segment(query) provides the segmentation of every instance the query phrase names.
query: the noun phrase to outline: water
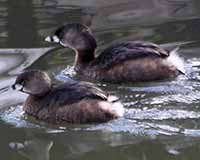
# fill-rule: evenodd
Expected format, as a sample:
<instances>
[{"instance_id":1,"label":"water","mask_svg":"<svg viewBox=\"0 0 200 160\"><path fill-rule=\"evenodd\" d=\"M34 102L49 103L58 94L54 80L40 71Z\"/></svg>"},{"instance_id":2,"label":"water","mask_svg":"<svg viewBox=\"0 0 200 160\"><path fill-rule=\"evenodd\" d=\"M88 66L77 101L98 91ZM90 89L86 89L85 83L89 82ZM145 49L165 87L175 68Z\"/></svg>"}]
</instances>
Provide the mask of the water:
<instances>
[{"instance_id":1,"label":"water","mask_svg":"<svg viewBox=\"0 0 200 160\"><path fill-rule=\"evenodd\" d=\"M200 68L200 38L199 34L200 30L200 2L197 0L178 0L174 1L162 0L115 0L114 2L110 0L85 0L84 2L80 0L48 0L44 1L38 0L34 0L30 1L24 0L13 1L9 0L0 0L0 143L0 155L1 159L21 159L39 160L62 159L116 159L144 159L148 160L173 159L186 159L195 160L199 159L200 137L200 80L199 76ZM129 40L146 40L169 46L184 42L195 41L195 43L188 44L181 47L179 52L181 56L187 63L187 76L183 76L171 81L165 81L146 83L124 84L122 85L94 82L100 87L110 93L119 96L126 108L125 117L102 124L76 125L63 124L59 126L44 123L24 114L22 108L22 104L26 98L25 94L10 90L10 85L14 82L16 75L25 68L36 69L41 69L48 72L53 79L58 83L68 81L73 78L78 79L75 75L72 67L74 55L73 51L55 46L52 47L44 42L44 38L51 33L57 27L64 23L86 21L88 17L92 17L91 27L98 42L98 54L103 49L113 43Z\"/></svg>"}]
</instances>

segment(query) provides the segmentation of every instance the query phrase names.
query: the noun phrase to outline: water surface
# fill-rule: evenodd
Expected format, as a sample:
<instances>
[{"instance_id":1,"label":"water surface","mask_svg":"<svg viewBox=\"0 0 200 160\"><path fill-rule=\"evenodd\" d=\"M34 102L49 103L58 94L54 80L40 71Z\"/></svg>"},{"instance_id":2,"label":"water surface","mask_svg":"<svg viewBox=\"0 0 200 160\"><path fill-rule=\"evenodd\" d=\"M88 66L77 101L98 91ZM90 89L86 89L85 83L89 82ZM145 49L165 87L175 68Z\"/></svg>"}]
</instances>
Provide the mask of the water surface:
<instances>
[{"instance_id":1,"label":"water surface","mask_svg":"<svg viewBox=\"0 0 200 160\"><path fill-rule=\"evenodd\" d=\"M115 0L114 2L110 0L85 0L84 2L80 0L47 0L43 1L39 0L34 0L30 1L24 0L13 1L9 0L0 0L0 127L1 131L0 136L0 155L1 159L24 159L39 160L62 159L116 159L145 159L149 160L172 159L199 159L200 137L200 80L199 76L200 68L200 34L200 2L197 0L178 0L174 1L162 0ZM172 46L185 42L193 41L195 42L181 47L179 52L181 57L186 61L187 76L181 76L174 80L146 83L124 84L120 85L94 82L100 87L110 93L120 97L126 109L125 117L104 124L74 125L65 124L57 126L44 123L24 114L22 108L22 104L26 98L25 94L10 90L10 86L14 81L17 74L24 69L41 69L48 72L55 82L61 83L73 79L78 79L75 75L72 67L74 56L73 51L56 46L51 46L43 41L46 36L53 32L55 28L64 23L79 22L87 20L87 17L92 17L91 26L98 43L98 49L97 54L106 47L113 43L129 40L145 40L165 45Z\"/></svg>"}]
</instances>

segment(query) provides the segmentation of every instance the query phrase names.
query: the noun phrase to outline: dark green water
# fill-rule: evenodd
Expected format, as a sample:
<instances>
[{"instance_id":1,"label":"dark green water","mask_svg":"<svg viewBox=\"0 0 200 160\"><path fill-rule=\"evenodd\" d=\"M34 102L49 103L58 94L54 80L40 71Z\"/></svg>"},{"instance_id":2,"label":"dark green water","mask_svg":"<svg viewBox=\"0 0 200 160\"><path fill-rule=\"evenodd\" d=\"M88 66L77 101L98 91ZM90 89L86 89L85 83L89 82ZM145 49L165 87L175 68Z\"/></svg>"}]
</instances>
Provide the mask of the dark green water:
<instances>
[{"instance_id":1,"label":"dark green water","mask_svg":"<svg viewBox=\"0 0 200 160\"><path fill-rule=\"evenodd\" d=\"M200 0L194 0L111 0L31 0L0 0L0 160L24 160L28 159L35 160L48 160L61 159L97 160L101 159L126 160L198 160L200 156L200 82L199 74L200 70L200 18ZM92 17L91 27L98 42L98 52L113 43L128 40L145 40L167 45L172 46L180 42L197 41L195 43L181 47L179 53L187 63L186 69L188 70L189 78L183 76L171 81L117 85L96 83L97 85L107 91L120 97L126 108L126 113L124 117L104 124L82 125L72 125L52 126L36 120L23 114L21 107L27 95L18 92L12 91L9 87L14 81L17 74L24 69L28 68L41 69L47 71L55 81L60 82L68 81L70 77L74 77L72 67L74 55L72 51L68 49L58 48L52 49L50 45L44 42L44 38L60 25L69 22L80 22L88 16Z\"/></svg>"}]
</instances>

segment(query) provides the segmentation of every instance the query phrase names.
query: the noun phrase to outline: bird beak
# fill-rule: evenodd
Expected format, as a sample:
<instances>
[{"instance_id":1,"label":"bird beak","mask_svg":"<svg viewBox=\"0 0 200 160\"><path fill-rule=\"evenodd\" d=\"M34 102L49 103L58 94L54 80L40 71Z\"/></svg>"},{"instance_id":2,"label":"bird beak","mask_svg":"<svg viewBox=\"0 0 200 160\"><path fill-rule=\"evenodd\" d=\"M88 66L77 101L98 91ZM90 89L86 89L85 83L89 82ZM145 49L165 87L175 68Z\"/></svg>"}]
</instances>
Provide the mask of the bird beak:
<instances>
[{"instance_id":1,"label":"bird beak","mask_svg":"<svg viewBox=\"0 0 200 160\"><path fill-rule=\"evenodd\" d=\"M45 38L45 41L50 42L59 43L60 42L60 38L59 40L58 36L54 35L53 36L49 36Z\"/></svg>"},{"instance_id":2,"label":"bird beak","mask_svg":"<svg viewBox=\"0 0 200 160\"><path fill-rule=\"evenodd\" d=\"M51 37L49 36L44 39L46 40L44 41L51 42Z\"/></svg>"},{"instance_id":3,"label":"bird beak","mask_svg":"<svg viewBox=\"0 0 200 160\"><path fill-rule=\"evenodd\" d=\"M13 90L23 91L23 85L19 84L14 84L11 86Z\"/></svg>"}]
</instances>

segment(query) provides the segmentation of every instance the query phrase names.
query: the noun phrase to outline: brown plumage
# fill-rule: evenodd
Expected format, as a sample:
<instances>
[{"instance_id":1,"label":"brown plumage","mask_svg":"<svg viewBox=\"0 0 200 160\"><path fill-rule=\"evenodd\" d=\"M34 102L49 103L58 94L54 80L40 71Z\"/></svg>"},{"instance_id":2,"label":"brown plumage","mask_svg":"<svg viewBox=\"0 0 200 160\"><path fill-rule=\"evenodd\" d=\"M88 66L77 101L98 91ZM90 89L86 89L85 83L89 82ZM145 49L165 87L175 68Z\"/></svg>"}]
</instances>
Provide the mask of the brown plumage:
<instances>
[{"instance_id":1,"label":"brown plumage","mask_svg":"<svg viewBox=\"0 0 200 160\"><path fill-rule=\"evenodd\" d=\"M111 82L127 82L146 81L161 80L163 79L174 78L185 71L181 70L180 64L176 60L178 59L172 59L171 52L162 48L158 45L152 43L139 41L132 41L116 44L109 47L102 52L99 56L95 57L95 50L97 46L96 41L88 27L84 26L80 24L68 24L63 26L56 30L55 34L46 38L45 40L51 42L60 43L63 47L68 47L74 50L76 54L74 64L75 69L78 74L84 78L88 79L92 79Z\"/></svg>"},{"instance_id":2,"label":"brown plumage","mask_svg":"<svg viewBox=\"0 0 200 160\"><path fill-rule=\"evenodd\" d=\"M52 86L51 81L47 74L43 72L35 70L27 71L22 73L17 77L16 81L13 86L13 90L20 86L19 90L25 93L29 94L29 96L25 102L23 108L26 113L31 115L39 119L54 123L65 121L71 123L84 123L101 122L105 122L123 115L123 107L116 97L112 96L108 96L101 90L90 83L73 81L75 82L65 83L58 86Z\"/></svg>"}]
</instances>

